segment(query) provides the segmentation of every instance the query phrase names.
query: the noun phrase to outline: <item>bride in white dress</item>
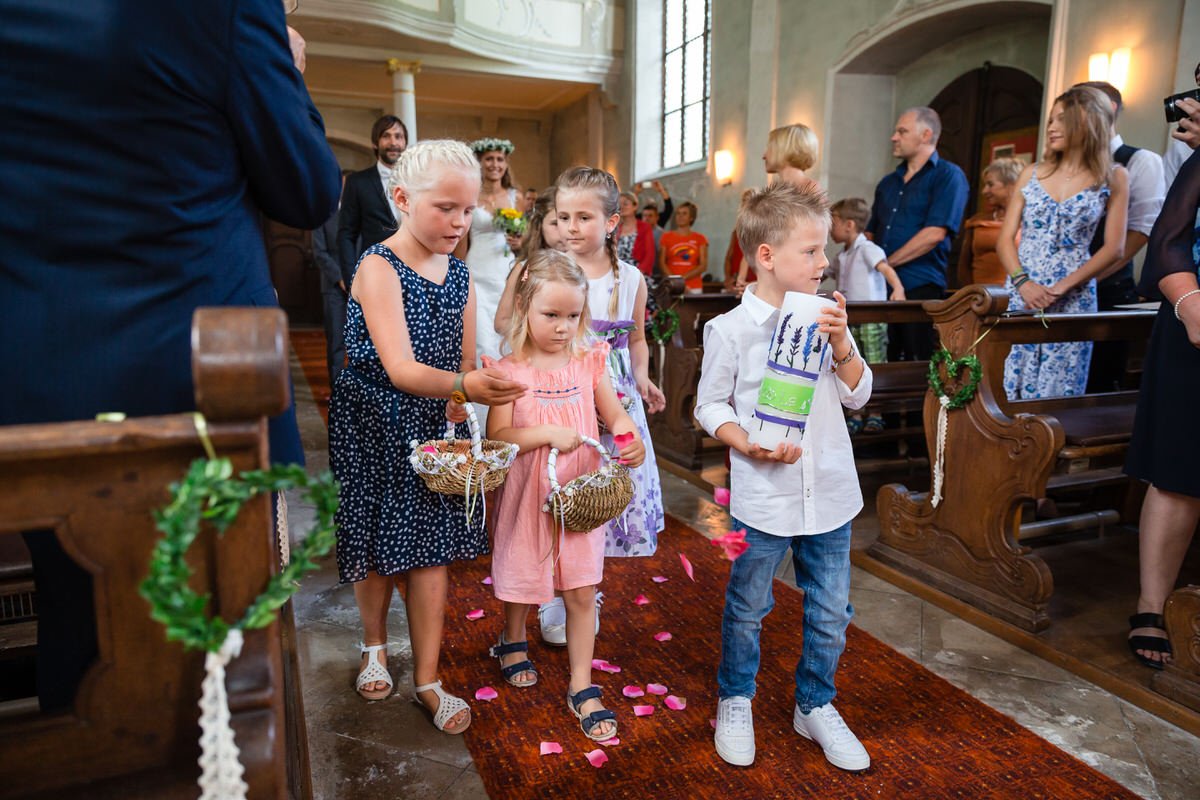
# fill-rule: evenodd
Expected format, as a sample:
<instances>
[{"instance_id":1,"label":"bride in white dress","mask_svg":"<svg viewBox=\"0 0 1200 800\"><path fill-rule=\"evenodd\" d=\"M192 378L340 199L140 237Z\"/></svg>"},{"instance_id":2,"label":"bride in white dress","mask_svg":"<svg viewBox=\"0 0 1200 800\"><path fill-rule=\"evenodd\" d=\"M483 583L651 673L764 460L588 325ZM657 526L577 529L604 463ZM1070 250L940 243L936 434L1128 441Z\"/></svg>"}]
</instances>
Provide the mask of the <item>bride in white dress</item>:
<instances>
[{"instance_id":1,"label":"bride in white dress","mask_svg":"<svg viewBox=\"0 0 1200 800\"><path fill-rule=\"evenodd\" d=\"M471 146L481 164L482 184L477 207L473 213L465 258L474 288L476 307L476 363L481 363L482 356L500 359L501 336L495 332L495 315L520 239L506 235L493 226L494 215L502 208L518 208L519 193L512 180L507 158L515 148L507 139L485 138L473 142Z\"/></svg>"}]
</instances>

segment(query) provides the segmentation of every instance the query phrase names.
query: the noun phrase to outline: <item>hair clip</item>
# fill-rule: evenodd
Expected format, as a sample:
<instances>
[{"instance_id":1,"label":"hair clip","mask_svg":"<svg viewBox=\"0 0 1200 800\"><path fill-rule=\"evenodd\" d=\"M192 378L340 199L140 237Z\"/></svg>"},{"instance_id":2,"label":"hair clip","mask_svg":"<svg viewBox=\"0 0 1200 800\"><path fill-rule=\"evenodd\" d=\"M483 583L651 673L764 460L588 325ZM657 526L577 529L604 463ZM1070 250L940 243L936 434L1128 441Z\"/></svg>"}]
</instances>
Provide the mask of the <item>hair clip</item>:
<instances>
[{"instance_id":1,"label":"hair clip","mask_svg":"<svg viewBox=\"0 0 1200 800\"><path fill-rule=\"evenodd\" d=\"M519 280L520 283L523 283L527 282L529 275L529 269L528 262L526 262L523 268L521 276Z\"/></svg>"}]
</instances>

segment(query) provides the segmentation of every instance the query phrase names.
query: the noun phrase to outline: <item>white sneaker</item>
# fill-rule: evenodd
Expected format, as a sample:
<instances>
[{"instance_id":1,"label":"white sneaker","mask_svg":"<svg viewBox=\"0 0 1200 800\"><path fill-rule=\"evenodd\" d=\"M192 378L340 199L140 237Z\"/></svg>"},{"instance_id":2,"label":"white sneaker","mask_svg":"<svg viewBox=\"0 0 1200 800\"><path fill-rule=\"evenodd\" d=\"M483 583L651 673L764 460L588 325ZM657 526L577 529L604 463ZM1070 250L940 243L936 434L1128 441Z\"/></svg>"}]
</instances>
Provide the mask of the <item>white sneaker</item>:
<instances>
[{"instance_id":1,"label":"white sneaker","mask_svg":"<svg viewBox=\"0 0 1200 800\"><path fill-rule=\"evenodd\" d=\"M755 756L755 743L753 725L751 699L740 696L721 699L718 704L716 732L714 738L717 753L724 761L737 766L748 766L753 763Z\"/></svg>"},{"instance_id":2,"label":"white sneaker","mask_svg":"<svg viewBox=\"0 0 1200 800\"><path fill-rule=\"evenodd\" d=\"M853 732L849 729L836 709L830 703L813 709L809 714L802 713L798 705L794 708L793 725L796 732L821 746L828 761L835 766L848 771L865 771L870 765L870 758L866 750Z\"/></svg>"},{"instance_id":3,"label":"white sneaker","mask_svg":"<svg viewBox=\"0 0 1200 800\"><path fill-rule=\"evenodd\" d=\"M538 614L541 637L544 644L555 646L566 646L566 615L564 603L561 597L555 597L550 601L539 606ZM604 597L603 593L596 592L595 634L599 634L600 626L600 610Z\"/></svg>"}]
</instances>

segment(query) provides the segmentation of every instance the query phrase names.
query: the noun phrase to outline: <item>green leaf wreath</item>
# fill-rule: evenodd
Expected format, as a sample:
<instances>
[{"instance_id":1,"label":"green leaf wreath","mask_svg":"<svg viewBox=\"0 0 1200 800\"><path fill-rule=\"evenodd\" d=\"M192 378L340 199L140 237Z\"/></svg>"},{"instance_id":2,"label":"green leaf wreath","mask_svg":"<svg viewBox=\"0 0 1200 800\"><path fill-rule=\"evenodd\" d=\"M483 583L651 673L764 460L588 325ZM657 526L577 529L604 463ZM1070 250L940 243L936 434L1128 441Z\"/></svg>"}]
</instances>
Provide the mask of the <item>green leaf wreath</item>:
<instances>
[{"instance_id":1,"label":"green leaf wreath","mask_svg":"<svg viewBox=\"0 0 1200 800\"><path fill-rule=\"evenodd\" d=\"M947 397L947 407L952 410L962 408L972 400L982 379L982 368L978 356L972 353L955 360L950 351L943 346L933 353L929 360L928 383L937 398ZM948 396L944 387L939 366L945 364L946 374L950 380L956 380L963 367L967 367L969 378L953 395Z\"/></svg>"},{"instance_id":2,"label":"green leaf wreath","mask_svg":"<svg viewBox=\"0 0 1200 800\"><path fill-rule=\"evenodd\" d=\"M680 326L680 316L673 308L660 308L651 318L647 331L648 337L658 344L664 344L670 340L678 330Z\"/></svg>"},{"instance_id":3,"label":"green leaf wreath","mask_svg":"<svg viewBox=\"0 0 1200 800\"><path fill-rule=\"evenodd\" d=\"M299 465L275 466L268 470L246 471L234 479L232 463L226 457L194 460L183 480L170 485L171 503L155 512L156 527L164 534L153 551L148 575L139 588L142 595L151 605L151 617L167 626L167 640L181 641L186 648L218 652L231 627L244 630L266 627L274 618L275 612L299 589L299 578L317 568L316 560L328 554L335 541L334 515L338 506L338 484L328 472L312 478ZM302 543L291 549L290 562L269 580L266 587L233 626L220 617L208 618L206 611L211 595L199 595L188 586L193 573L184 556L198 535L202 520L210 523L222 535L235 520L243 504L260 493L290 490L303 489L303 497L315 506L317 521Z\"/></svg>"}]
</instances>

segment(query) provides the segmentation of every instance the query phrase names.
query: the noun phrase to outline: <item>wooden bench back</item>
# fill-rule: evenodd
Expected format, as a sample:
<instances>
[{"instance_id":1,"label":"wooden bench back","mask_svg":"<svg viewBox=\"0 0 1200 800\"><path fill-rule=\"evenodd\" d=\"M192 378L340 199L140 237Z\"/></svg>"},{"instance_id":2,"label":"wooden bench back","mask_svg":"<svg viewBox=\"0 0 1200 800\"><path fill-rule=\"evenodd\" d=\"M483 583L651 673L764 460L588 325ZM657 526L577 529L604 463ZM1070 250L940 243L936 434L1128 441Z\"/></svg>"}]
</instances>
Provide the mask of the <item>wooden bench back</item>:
<instances>
[{"instance_id":1,"label":"wooden bench back","mask_svg":"<svg viewBox=\"0 0 1200 800\"><path fill-rule=\"evenodd\" d=\"M92 575L99 655L79 687L72 712L54 715L34 714L0 719L0 797L11 798L85 786L88 797L195 797L199 698L204 655L166 641L164 626L150 618L148 605L138 592L157 538L151 511L166 504L168 484L181 478L192 460L205 454L190 414L112 422L88 422L0 427L0 537L34 529L50 529L70 557ZM278 413L287 403L286 317L276 309L209 309L198 311L194 323L194 368L198 406L210 419L210 437L219 455L229 457L238 471L267 465L266 415ZM302 719L285 719L284 673L287 663L280 623L247 634L242 654L229 665L227 681L233 724L252 797L277 798L306 794L303 786L289 789L288 758L303 755L305 780L307 754L285 752L285 731ZM187 557L195 572L193 587L212 596L208 612L236 620L279 566L268 497L262 496L247 504L224 537L204 529Z\"/></svg>"}]
</instances>

